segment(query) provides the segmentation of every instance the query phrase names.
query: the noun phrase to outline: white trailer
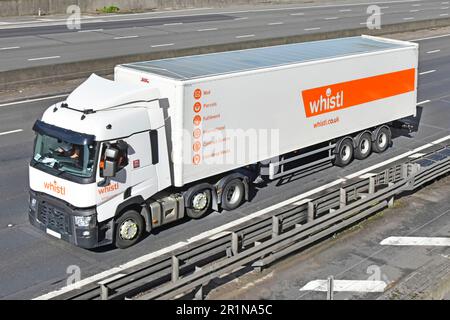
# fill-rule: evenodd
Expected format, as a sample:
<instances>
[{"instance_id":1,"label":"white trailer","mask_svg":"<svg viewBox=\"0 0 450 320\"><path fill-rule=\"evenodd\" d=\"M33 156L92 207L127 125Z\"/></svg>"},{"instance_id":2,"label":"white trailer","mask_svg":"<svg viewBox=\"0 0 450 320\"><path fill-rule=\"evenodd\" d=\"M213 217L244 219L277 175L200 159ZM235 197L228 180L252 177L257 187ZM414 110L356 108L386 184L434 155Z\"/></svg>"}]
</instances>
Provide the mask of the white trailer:
<instances>
[{"instance_id":1,"label":"white trailer","mask_svg":"<svg viewBox=\"0 0 450 320\"><path fill-rule=\"evenodd\" d=\"M37 136L34 155L30 165L30 222L50 233L80 246L89 248L112 242L122 248L134 244L143 232L185 217L199 218L212 209L234 210L248 197L248 191L252 184L268 179L274 179L330 160L342 167L354 159L365 159L373 152L384 152L391 143L391 127L402 119L416 115L418 47L415 43L366 36L346 38L125 64L115 67L114 82L93 75L62 102L50 107L34 126Z\"/></svg>"}]
</instances>

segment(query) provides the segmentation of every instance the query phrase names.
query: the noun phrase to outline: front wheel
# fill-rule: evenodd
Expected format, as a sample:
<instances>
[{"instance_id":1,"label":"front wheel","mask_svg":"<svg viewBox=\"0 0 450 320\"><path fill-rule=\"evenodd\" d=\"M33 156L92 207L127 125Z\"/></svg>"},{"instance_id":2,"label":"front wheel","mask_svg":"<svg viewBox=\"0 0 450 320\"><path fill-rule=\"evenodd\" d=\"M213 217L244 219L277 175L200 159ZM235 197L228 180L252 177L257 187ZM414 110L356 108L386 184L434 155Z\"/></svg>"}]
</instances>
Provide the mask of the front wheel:
<instances>
[{"instance_id":1,"label":"front wheel","mask_svg":"<svg viewBox=\"0 0 450 320\"><path fill-rule=\"evenodd\" d=\"M138 242L142 235L144 230L144 221L142 216L138 212L133 210L125 211L116 221L115 244L117 248L123 249L127 248L133 245Z\"/></svg>"}]
</instances>

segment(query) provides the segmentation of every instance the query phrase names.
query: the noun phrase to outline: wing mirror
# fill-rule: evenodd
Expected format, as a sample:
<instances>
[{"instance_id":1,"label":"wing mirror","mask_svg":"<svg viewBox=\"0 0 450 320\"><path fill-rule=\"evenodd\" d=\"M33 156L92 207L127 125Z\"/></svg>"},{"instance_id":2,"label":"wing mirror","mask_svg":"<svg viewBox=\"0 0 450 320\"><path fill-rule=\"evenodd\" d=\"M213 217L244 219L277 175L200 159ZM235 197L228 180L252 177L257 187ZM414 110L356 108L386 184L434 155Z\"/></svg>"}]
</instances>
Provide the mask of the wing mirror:
<instances>
[{"instance_id":1,"label":"wing mirror","mask_svg":"<svg viewBox=\"0 0 450 320\"><path fill-rule=\"evenodd\" d=\"M117 172L118 165L119 151L116 147L108 146L105 151L103 161L103 166L101 174L102 177L115 177Z\"/></svg>"}]
</instances>

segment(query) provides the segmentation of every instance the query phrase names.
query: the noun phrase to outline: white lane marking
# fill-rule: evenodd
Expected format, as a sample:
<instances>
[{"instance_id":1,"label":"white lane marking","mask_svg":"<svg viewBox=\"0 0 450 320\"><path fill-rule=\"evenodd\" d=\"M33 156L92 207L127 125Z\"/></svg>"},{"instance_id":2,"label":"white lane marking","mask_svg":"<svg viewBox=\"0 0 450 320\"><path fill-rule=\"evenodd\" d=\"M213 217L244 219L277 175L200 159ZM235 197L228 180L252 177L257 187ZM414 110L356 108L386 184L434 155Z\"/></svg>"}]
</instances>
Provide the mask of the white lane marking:
<instances>
[{"instance_id":1,"label":"white lane marking","mask_svg":"<svg viewBox=\"0 0 450 320\"><path fill-rule=\"evenodd\" d=\"M450 238L446 237L400 237L392 236L385 239L380 242L381 245L404 246L450 246Z\"/></svg>"},{"instance_id":2,"label":"white lane marking","mask_svg":"<svg viewBox=\"0 0 450 320\"><path fill-rule=\"evenodd\" d=\"M17 130L13 130L4 132L0 132L0 136L6 135L14 133L22 132L24 130L22 129L15 129Z\"/></svg>"},{"instance_id":3,"label":"white lane marking","mask_svg":"<svg viewBox=\"0 0 450 320\"><path fill-rule=\"evenodd\" d=\"M403 20L412 20L416 18L413 17L407 17L403 18Z\"/></svg>"},{"instance_id":4,"label":"white lane marking","mask_svg":"<svg viewBox=\"0 0 450 320\"><path fill-rule=\"evenodd\" d=\"M359 24L361 25L367 25L367 22L363 22L361 23Z\"/></svg>"},{"instance_id":5,"label":"white lane marking","mask_svg":"<svg viewBox=\"0 0 450 320\"><path fill-rule=\"evenodd\" d=\"M102 272L93 276L84 279L64 287L58 290L53 291L35 298L32 300L47 300L65 293L81 287L91 283L96 282L112 275L120 272L124 270L135 266L166 253L177 249L183 247L188 244L184 242L178 242L178 243L152 253L143 256L130 261L124 264Z\"/></svg>"},{"instance_id":6,"label":"white lane marking","mask_svg":"<svg viewBox=\"0 0 450 320\"><path fill-rule=\"evenodd\" d=\"M372 166L355 173L349 175L344 178L349 179L351 179L360 176L365 173L372 171L373 171L378 168L399 160L421 151L425 149L441 143L450 139L450 135L448 135L442 138L441 138L409 151L385 161Z\"/></svg>"},{"instance_id":7,"label":"white lane marking","mask_svg":"<svg viewBox=\"0 0 450 320\"><path fill-rule=\"evenodd\" d=\"M310 31L319 30L322 28L318 27L313 27L315 28L305 28L304 31Z\"/></svg>"},{"instance_id":8,"label":"white lane marking","mask_svg":"<svg viewBox=\"0 0 450 320\"><path fill-rule=\"evenodd\" d=\"M364 174L358 177L362 179L367 179L371 177L377 175L374 173L369 173L371 172Z\"/></svg>"},{"instance_id":9,"label":"white lane marking","mask_svg":"<svg viewBox=\"0 0 450 320\"><path fill-rule=\"evenodd\" d=\"M442 35L429 37L421 38L410 40L408 40L413 42L415 41L419 41L428 40L441 38L445 37L449 37L450 35L450 34L446 34Z\"/></svg>"},{"instance_id":10,"label":"white lane marking","mask_svg":"<svg viewBox=\"0 0 450 320\"><path fill-rule=\"evenodd\" d=\"M333 280L333 291L338 292L384 292L387 285L384 281L370 280ZM303 287L298 291L316 291L327 292L328 290L327 286L328 280L315 280L309 282Z\"/></svg>"},{"instance_id":11,"label":"white lane marking","mask_svg":"<svg viewBox=\"0 0 450 320\"><path fill-rule=\"evenodd\" d=\"M181 22L177 22L179 23L167 23L163 25L165 26L175 26L184 24Z\"/></svg>"},{"instance_id":12,"label":"white lane marking","mask_svg":"<svg viewBox=\"0 0 450 320\"><path fill-rule=\"evenodd\" d=\"M268 24L269 26L278 25L282 25L285 23L281 22L273 22Z\"/></svg>"},{"instance_id":13,"label":"white lane marking","mask_svg":"<svg viewBox=\"0 0 450 320\"><path fill-rule=\"evenodd\" d=\"M381 6L380 9L389 9L389 6Z\"/></svg>"},{"instance_id":14,"label":"white lane marking","mask_svg":"<svg viewBox=\"0 0 450 320\"><path fill-rule=\"evenodd\" d=\"M88 30L80 30L77 32L82 33L95 32L99 32L104 30L102 29L92 29Z\"/></svg>"},{"instance_id":15,"label":"white lane marking","mask_svg":"<svg viewBox=\"0 0 450 320\"><path fill-rule=\"evenodd\" d=\"M295 13L289 14L292 16L302 16L305 14L301 12L299 13Z\"/></svg>"},{"instance_id":16,"label":"white lane marking","mask_svg":"<svg viewBox=\"0 0 450 320\"><path fill-rule=\"evenodd\" d=\"M170 43L166 44L162 44L156 45L152 45L151 48L164 47L168 46L172 46L175 44L173 43Z\"/></svg>"},{"instance_id":17,"label":"white lane marking","mask_svg":"<svg viewBox=\"0 0 450 320\"><path fill-rule=\"evenodd\" d=\"M450 14L445 13L444 14L440 14L440 16L448 16Z\"/></svg>"},{"instance_id":18,"label":"white lane marking","mask_svg":"<svg viewBox=\"0 0 450 320\"><path fill-rule=\"evenodd\" d=\"M431 102L431 100L423 100L425 101L418 102L417 105L421 105Z\"/></svg>"},{"instance_id":19,"label":"white lane marking","mask_svg":"<svg viewBox=\"0 0 450 320\"><path fill-rule=\"evenodd\" d=\"M244 38L253 37L256 35L252 34L247 34L249 35L244 35L236 36L236 38Z\"/></svg>"},{"instance_id":20,"label":"white lane marking","mask_svg":"<svg viewBox=\"0 0 450 320\"><path fill-rule=\"evenodd\" d=\"M5 50L9 50L18 49L21 47L17 46L13 46L11 47L6 47L0 48L0 51Z\"/></svg>"},{"instance_id":21,"label":"white lane marking","mask_svg":"<svg viewBox=\"0 0 450 320\"><path fill-rule=\"evenodd\" d=\"M131 35L129 36L121 36L112 38L115 40L124 39L138 38L140 36L135 35Z\"/></svg>"},{"instance_id":22,"label":"white lane marking","mask_svg":"<svg viewBox=\"0 0 450 320\"><path fill-rule=\"evenodd\" d=\"M421 4L412 4L413 7L417 7L421 6Z\"/></svg>"},{"instance_id":23,"label":"white lane marking","mask_svg":"<svg viewBox=\"0 0 450 320\"><path fill-rule=\"evenodd\" d=\"M246 20L249 18L247 17L239 17L241 18L236 18L234 19L235 21Z\"/></svg>"},{"instance_id":24,"label":"white lane marking","mask_svg":"<svg viewBox=\"0 0 450 320\"><path fill-rule=\"evenodd\" d=\"M437 71L435 70L431 70L427 71L419 73L419 75L423 75L433 73Z\"/></svg>"},{"instance_id":25,"label":"white lane marking","mask_svg":"<svg viewBox=\"0 0 450 320\"><path fill-rule=\"evenodd\" d=\"M338 17L328 17L323 19L327 20L336 20L340 18Z\"/></svg>"},{"instance_id":26,"label":"white lane marking","mask_svg":"<svg viewBox=\"0 0 450 320\"><path fill-rule=\"evenodd\" d=\"M421 11L419 9L416 9L408 11L411 13L417 12Z\"/></svg>"},{"instance_id":27,"label":"white lane marking","mask_svg":"<svg viewBox=\"0 0 450 320\"><path fill-rule=\"evenodd\" d=\"M353 10L351 9L343 9L339 10L339 12L350 12Z\"/></svg>"},{"instance_id":28,"label":"white lane marking","mask_svg":"<svg viewBox=\"0 0 450 320\"><path fill-rule=\"evenodd\" d=\"M217 28L208 28L204 29L202 29L196 30L199 32L212 31L216 31L219 29Z\"/></svg>"},{"instance_id":29,"label":"white lane marking","mask_svg":"<svg viewBox=\"0 0 450 320\"><path fill-rule=\"evenodd\" d=\"M425 155L424 153L416 153L411 155L410 154L409 158L416 159L417 159Z\"/></svg>"},{"instance_id":30,"label":"white lane marking","mask_svg":"<svg viewBox=\"0 0 450 320\"><path fill-rule=\"evenodd\" d=\"M440 8L442 10L446 10L450 8L448 7L444 7Z\"/></svg>"},{"instance_id":31,"label":"white lane marking","mask_svg":"<svg viewBox=\"0 0 450 320\"><path fill-rule=\"evenodd\" d=\"M34 58L26 59L29 61L47 60L52 59L58 59L62 57L59 56L47 56L49 57L44 57Z\"/></svg>"},{"instance_id":32,"label":"white lane marking","mask_svg":"<svg viewBox=\"0 0 450 320\"><path fill-rule=\"evenodd\" d=\"M427 54L431 54L440 52L442 50L438 49L436 50L434 50L426 52Z\"/></svg>"},{"instance_id":33,"label":"white lane marking","mask_svg":"<svg viewBox=\"0 0 450 320\"><path fill-rule=\"evenodd\" d=\"M63 95L59 95L46 97L31 99L19 101L16 101L8 103L0 104L0 107L2 107L14 105L26 103L40 101L48 100L53 99L64 97L66 97L69 95L65 94L61 94Z\"/></svg>"},{"instance_id":34,"label":"white lane marking","mask_svg":"<svg viewBox=\"0 0 450 320\"><path fill-rule=\"evenodd\" d=\"M12 23L6 22L0 22L0 25L9 25Z\"/></svg>"},{"instance_id":35,"label":"white lane marking","mask_svg":"<svg viewBox=\"0 0 450 320\"><path fill-rule=\"evenodd\" d=\"M162 255L166 253L185 246L191 243L211 237L221 232L226 231L231 228L251 220L275 210L301 200L306 201L308 197L322 191L344 182L346 180L341 178L327 184L268 207L216 228L204 232L188 239L184 242L180 242L174 245L143 256L135 259L123 265L105 271L99 274L89 277L78 282L34 299L48 299L88 284L94 282L121 271L127 267L135 266L139 264ZM363 175L363 174L374 170L387 164L405 157L436 144L450 139L450 135L448 135L435 141L386 161L362 170L353 174L355 177Z\"/></svg>"},{"instance_id":36,"label":"white lane marking","mask_svg":"<svg viewBox=\"0 0 450 320\"><path fill-rule=\"evenodd\" d=\"M449 2L442 2L441 4L445 5L443 4L449 4Z\"/></svg>"}]
</instances>

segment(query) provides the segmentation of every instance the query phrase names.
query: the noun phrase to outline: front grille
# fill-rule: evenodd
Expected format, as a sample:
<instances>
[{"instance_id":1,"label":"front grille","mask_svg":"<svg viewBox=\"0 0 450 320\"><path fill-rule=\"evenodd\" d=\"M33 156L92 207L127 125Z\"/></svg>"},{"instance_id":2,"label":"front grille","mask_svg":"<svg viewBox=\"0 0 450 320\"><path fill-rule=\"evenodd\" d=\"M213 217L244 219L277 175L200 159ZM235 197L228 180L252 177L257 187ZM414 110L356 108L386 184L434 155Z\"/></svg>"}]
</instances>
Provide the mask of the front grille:
<instances>
[{"instance_id":1,"label":"front grille","mask_svg":"<svg viewBox=\"0 0 450 320\"><path fill-rule=\"evenodd\" d=\"M60 233L70 233L70 228L69 217L63 211L52 206L44 202L39 204L38 213L38 220L50 229L56 231Z\"/></svg>"}]
</instances>

